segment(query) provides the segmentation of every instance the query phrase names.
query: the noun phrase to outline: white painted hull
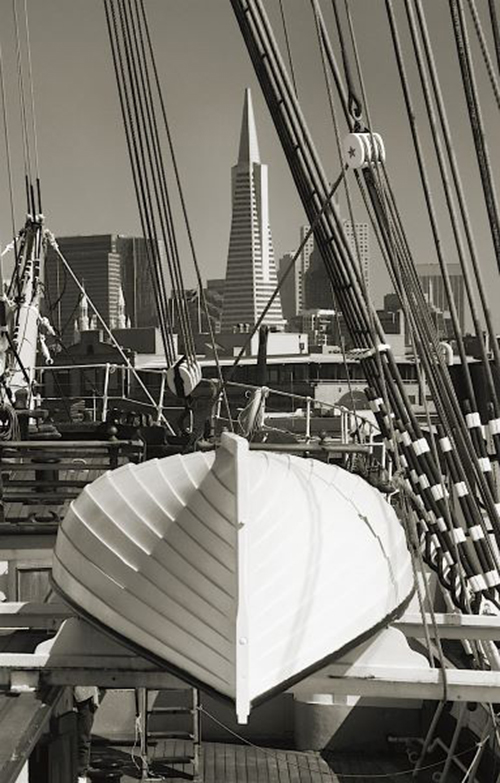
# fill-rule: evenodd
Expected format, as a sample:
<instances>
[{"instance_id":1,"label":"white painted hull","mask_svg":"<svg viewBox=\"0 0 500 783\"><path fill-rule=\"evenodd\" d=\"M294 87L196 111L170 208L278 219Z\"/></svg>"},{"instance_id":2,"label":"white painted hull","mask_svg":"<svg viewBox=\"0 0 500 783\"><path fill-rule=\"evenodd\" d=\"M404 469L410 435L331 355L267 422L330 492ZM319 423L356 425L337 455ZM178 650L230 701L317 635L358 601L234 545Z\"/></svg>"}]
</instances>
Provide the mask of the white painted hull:
<instances>
[{"instance_id":1,"label":"white painted hull","mask_svg":"<svg viewBox=\"0 0 500 783\"><path fill-rule=\"evenodd\" d=\"M227 433L216 452L190 454L126 465L95 480L71 506L58 535L52 576L57 587L81 611L126 640L200 684L236 700L239 719L244 721L254 700L287 684L369 634L402 609L413 588L411 563L400 522L381 494L359 477L325 463L281 454L249 451L247 441Z\"/></svg>"}]
</instances>

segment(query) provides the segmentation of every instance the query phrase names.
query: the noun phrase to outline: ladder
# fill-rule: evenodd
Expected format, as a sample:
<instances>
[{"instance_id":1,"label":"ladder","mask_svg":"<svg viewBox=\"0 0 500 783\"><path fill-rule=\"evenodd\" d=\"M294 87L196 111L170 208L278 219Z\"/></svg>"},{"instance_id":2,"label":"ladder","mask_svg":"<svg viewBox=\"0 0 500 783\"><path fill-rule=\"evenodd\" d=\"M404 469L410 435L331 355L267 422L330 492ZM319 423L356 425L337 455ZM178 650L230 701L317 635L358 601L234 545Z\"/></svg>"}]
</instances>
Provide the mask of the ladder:
<instances>
[{"instance_id":1,"label":"ladder","mask_svg":"<svg viewBox=\"0 0 500 783\"><path fill-rule=\"evenodd\" d=\"M197 689L187 687L156 690L141 688L136 689L136 710L140 727L141 779L143 783L165 779L175 780L175 770L179 769L179 779L203 783L200 767L201 732L200 694Z\"/></svg>"}]
</instances>

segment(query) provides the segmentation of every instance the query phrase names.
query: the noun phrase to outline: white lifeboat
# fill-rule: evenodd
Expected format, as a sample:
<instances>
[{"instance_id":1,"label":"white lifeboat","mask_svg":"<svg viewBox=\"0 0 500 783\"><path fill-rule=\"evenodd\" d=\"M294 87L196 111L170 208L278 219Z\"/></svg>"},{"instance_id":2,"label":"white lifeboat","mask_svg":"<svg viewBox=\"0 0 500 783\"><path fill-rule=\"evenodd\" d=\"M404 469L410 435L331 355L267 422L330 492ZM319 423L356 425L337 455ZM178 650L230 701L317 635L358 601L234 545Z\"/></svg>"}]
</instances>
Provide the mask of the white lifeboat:
<instances>
[{"instance_id":1,"label":"white lifeboat","mask_svg":"<svg viewBox=\"0 0 500 783\"><path fill-rule=\"evenodd\" d=\"M404 533L396 514L383 496L363 479L336 466L284 454L250 451L246 439L224 433L217 451L173 456L118 468L87 486L70 508L59 531L54 555L53 578L56 587L82 614L191 682L235 700L239 722L245 722L252 704L298 680L371 635L403 611L413 589L412 569Z\"/></svg>"}]
</instances>

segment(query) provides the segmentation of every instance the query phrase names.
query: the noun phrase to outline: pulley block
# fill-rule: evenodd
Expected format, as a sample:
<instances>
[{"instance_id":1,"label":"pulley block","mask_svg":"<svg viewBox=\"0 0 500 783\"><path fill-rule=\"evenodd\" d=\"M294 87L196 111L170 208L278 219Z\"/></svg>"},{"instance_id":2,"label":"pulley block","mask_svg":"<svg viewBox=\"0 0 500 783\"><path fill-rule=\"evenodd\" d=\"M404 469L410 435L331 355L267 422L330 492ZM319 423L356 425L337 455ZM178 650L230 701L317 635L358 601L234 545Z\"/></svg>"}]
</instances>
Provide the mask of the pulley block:
<instances>
[{"instance_id":1,"label":"pulley block","mask_svg":"<svg viewBox=\"0 0 500 783\"><path fill-rule=\"evenodd\" d=\"M172 393L179 397L188 397L200 382L202 377L202 373L200 365L195 359L182 356L173 366L167 369L166 378L168 387Z\"/></svg>"},{"instance_id":2,"label":"pulley block","mask_svg":"<svg viewBox=\"0 0 500 783\"><path fill-rule=\"evenodd\" d=\"M377 133L351 133L346 136L343 147L344 151L344 158L345 162L350 168L357 169L365 167L369 165L385 162L385 147L381 135Z\"/></svg>"}]
</instances>

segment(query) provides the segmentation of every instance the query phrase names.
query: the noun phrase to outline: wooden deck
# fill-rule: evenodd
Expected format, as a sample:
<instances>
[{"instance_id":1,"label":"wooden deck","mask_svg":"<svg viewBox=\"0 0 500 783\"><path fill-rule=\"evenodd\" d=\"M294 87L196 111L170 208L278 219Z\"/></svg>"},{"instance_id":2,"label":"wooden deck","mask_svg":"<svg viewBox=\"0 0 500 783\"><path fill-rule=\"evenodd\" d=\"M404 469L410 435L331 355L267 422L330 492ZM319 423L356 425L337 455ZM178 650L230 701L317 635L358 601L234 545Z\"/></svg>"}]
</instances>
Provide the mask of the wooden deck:
<instances>
[{"instance_id":1,"label":"wooden deck","mask_svg":"<svg viewBox=\"0 0 500 783\"><path fill-rule=\"evenodd\" d=\"M326 758L317 752L300 752L295 750L270 748L218 742L203 742L201 756L201 783L345 783L349 780L355 783L372 780L375 775L387 780L407 778L401 773L408 770L410 780L412 765L404 754L395 753L392 757L365 753L334 754ZM171 783L179 783L190 779L191 766L172 765L168 766L158 760L163 756L184 755L188 743L184 741L163 740L157 743L152 751L151 780L167 780ZM93 757L119 761L123 769L122 783L134 783L141 778L138 766L134 765L131 747L101 749L94 746ZM460 780L452 769L449 782ZM135 749L136 764L140 765L137 747Z\"/></svg>"},{"instance_id":2,"label":"wooden deck","mask_svg":"<svg viewBox=\"0 0 500 783\"><path fill-rule=\"evenodd\" d=\"M142 444L131 441L66 441L61 439L53 441L24 441L4 443L0 449L0 461L1 473L0 488L1 506L4 524L0 532L6 532L9 524L23 525L27 532L33 526L33 532L56 526L64 516L72 500L78 496L84 487L108 470L126 463L130 458L140 460L142 453Z\"/></svg>"},{"instance_id":3,"label":"wooden deck","mask_svg":"<svg viewBox=\"0 0 500 783\"><path fill-rule=\"evenodd\" d=\"M258 748L236 744L208 742L202 744L201 757L201 783L333 783L339 780L319 754L268 748ZM159 742L151 752L151 778L161 775L171 783L183 781L190 779L191 765L167 765L159 760L165 756L182 756L186 751L187 742L168 740ZM115 759L123 764L124 775L121 783L134 783L141 778L139 770L135 768L132 753L133 749L121 747L102 752L97 747L93 751L93 760L105 755L106 759ZM136 763L140 765L137 747L135 753Z\"/></svg>"}]
</instances>

